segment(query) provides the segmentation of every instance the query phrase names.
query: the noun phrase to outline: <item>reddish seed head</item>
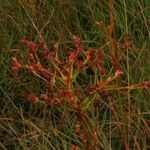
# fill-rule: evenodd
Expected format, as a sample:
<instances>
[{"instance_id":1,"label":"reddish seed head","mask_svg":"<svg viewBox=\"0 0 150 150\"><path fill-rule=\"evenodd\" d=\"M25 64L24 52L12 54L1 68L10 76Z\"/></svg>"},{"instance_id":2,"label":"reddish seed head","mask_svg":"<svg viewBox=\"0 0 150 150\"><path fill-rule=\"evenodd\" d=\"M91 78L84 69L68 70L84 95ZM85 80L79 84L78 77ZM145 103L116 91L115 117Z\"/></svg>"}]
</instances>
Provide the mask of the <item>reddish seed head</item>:
<instances>
[{"instance_id":1,"label":"reddish seed head","mask_svg":"<svg viewBox=\"0 0 150 150\"><path fill-rule=\"evenodd\" d=\"M43 48L47 47L46 46L46 42L43 40L41 40L39 46Z\"/></svg>"},{"instance_id":2,"label":"reddish seed head","mask_svg":"<svg viewBox=\"0 0 150 150\"><path fill-rule=\"evenodd\" d=\"M11 69L14 75L18 75L19 73L20 68L16 66L12 66L12 68Z\"/></svg>"},{"instance_id":3,"label":"reddish seed head","mask_svg":"<svg viewBox=\"0 0 150 150\"><path fill-rule=\"evenodd\" d=\"M77 49L78 53L81 51L82 47L82 43L80 37L78 37L74 35L73 35L72 39L74 44Z\"/></svg>"},{"instance_id":4,"label":"reddish seed head","mask_svg":"<svg viewBox=\"0 0 150 150\"><path fill-rule=\"evenodd\" d=\"M59 47L59 43L55 43L54 46L54 47L57 51Z\"/></svg>"},{"instance_id":5,"label":"reddish seed head","mask_svg":"<svg viewBox=\"0 0 150 150\"><path fill-rule=\"evenodd\" d=\"M108 77L106 81L108 83L110 83L112 81L112 77Z\"/></svg>"},{"instance_id":6,"label":"reddish seed head","mask_svg":"<svg viewBox=\"0 0 150 150\"><path fill-rule=\"evenodd\" d=\"M125 40L124 48L127 49L131 47L132 45L132 41L128 41L130 40L126 41Z\"/></svg>"},{"instance_id":7,"label":"reddish seed head","mask_svg":"<svg viewBox=\"0 0 150 150\"><path fill-rule=\"evenodd\" d=\"M114 30L114 28L112 24L111 24L107 26L107 31L109 35L113 35L112 34Z\"/></svg>"},{"instance_id":8,"label":"reddish seed head","mask_svg":"<svg viewBox=\"0 0 150 150\"><path fill-rule=\"evenodd\" d=\"M61 72L62 72L64 76L69 77L70 76L70 72L65 68L62 68Z\"/></svg>"},{"instance_id":9,"label":"reddish seed head","mask_svg":"<svg viewBox=\"0 0 150 150\"><path fill-rule=\"evenodd\" d=\"M93 50L88 50L87 53L86 53L89 60L92 60L96 58L96 52Z\"/></svg>"},{"instance_id":10,"label":"reddish seed head","mask_svg":"<svg viewBox=\"0 0 150 150\"><path fill-rule=\"evenodd\" d=\"M27 57L32 60L34 59L34 57L32 53L28 53Z\"/></svg>"},{"instance_id":11,"label":"reddish seed head","mask_svg":"<svg viewBox=\"0 0 150 150\"><path fill-rule=\"evenodd\" d=\"M115 73L115 78L117 78L121 76L122 74L123 76L123 71L121 70L117 70Z\"/></svg>"},{"instance_id":12,"label":"reddish seed head","mask_svg":"<svg viewBox=\"0 0 150 150\"><path fill-rule=\"evenodd\" d=\"M88 93L89 95L93 95L96 91L96 87L95 86L91 86L90 88L89 86Z\"/></svg>"},{"instance_id":13,"label":"reddish seed head","mask_svg":"<svg viewBox=\"0 0 150 150\"><path fill-rule=\"evenodd\" d=\"M104 26L104 23L101 19L99 23L100 26Z\"/></svg>"},{"instance_id":14,"label":"reddish seed head","mask_svg":"<svg viewBox=\"0 0 150 150\"><path fill-rule=\"evenodd\" d=\"M80 138L84 144L87 143L87 138L86 138L85 134L81 133L79 133Z\"/></svg>"},{"instance_id":15,"label":"reddish seed head","mask_svg":"<svg viewBox=\"0 0 150 150\"><path fill-rule=\"evenodd\" d=\"M33 65L34 69L38 70L43 69L43 66L39 63L37 63Z\"/></svg>"},{"instance_id":16,"label":"reddish seed head","mask_svg":"<svg viewBox=\"0 0 150 150\"><path fill-rule=\"evenodd\" d=\"M54 104L55 106L59 106L60 105L60 101L57 99L55 99Z\"/></svg>"},{"instance_id":17,"label":"reddish seed head","mask_svg":"<svg viewBox=\"0 0 150 150\"><path fill-rule=\"evenodd\" d=\"M31 42L28 44L28 47L34 54L37 50L37 45L35 43Z\"/></svg>"},{"instance_id":18,"label":"reddish seed head","mask_svg":"<svg viewBox=\"0 0 150 150\"><path fill-rule=\"evenodd\" d=\"M93 140L95 144L98 144L98 138L97 133L93 128L92 134Z\"/></svg>"},{"instance_id":19,"label":"reddish seed head","mask_svg":"<svg viewBox=\"0 0 150 150\"><path fill-rule=\"evenodd\" d=\"M98 68L101 74L101 75L105 75L106 71L104 66L101 62L97 62Z\"/></svg>"},{"instance_id":20,"label":"reddish seed head","mask_svg":"<svg viewBox=\"0 0 150 150\"><path fill-rule=\"evenodd\" d=\"M17 62L18 64L18 61L16 57L11 57L12 60L15 64Z\"/></svg>"},{"instance_id":21,"label":"reddish seed head","mask_svg":"<svg viewBox=\"0 0 150 150\"><path fill-rule=\"evenodd\" d=\"M33 63L37 62L36 61L32 53L28 53L27 58L30 59L31 62Z\"/></svg>"},{"instance_id":22,"label":"reddish seed head","mask_svg":"<svg viewBox=\"0 0 150 150\"><path fill-rule=\"evenodd\" d=\"M24 65L26 66L24 66L30 73L34 74L35 72L35 70L33 66Z\"/></svg>"},{"instance_id":23,"label":"reddish seed head","mask_svg":"<svg viewBox=\"0 0 150 150\"><path fill-rule=\"evenodd\" d=\"M79 71L81 71L84 67L84 65L83 60L82 62L81 60L77 62L77 66Z\"/></svg>"},{"instance_id":24,"label":"reddish seed head","mask_svg":"<svg viewBox=\"0 0 150 150\"><path fill-rule=\"evenodd\" d=\"M70 90L66 90L64 94L65 94L65 98L70 102L74 100L74 93Z\"/></svg>"},{"instance_id":25,"label":"reddish seed head","mask_svg":"<svg viewBox=\"0 0 150 150\"><path fill-rule=\"evenodd\" d=\"M54 100L49 98L45 99L44 98L44 102L49 105L50 105L54 103Z\"/></svg>"},{"instance_id":26,"label":"reddish seed head","mask_svg":"<svg viewBox=\"0 0 150 150\"><path fill-rule=\"evenodd\" d=\"M76 103L72 103L72 108L75 110L79 110L80 108L80 106Z\"/></svg>"},{"instance_id":27,"label":"reddish seed head","mask_svg":"<svg viewBox=\"0 0 150 150\"><path fill-rule=\"evenodd\" d=\"M140 84L145 87L147 89L149 89L150 87L150 81L145 81Z\"/></svg>"},{"instance_id":28,"label":"reddish seed head","mask_svg":"<svg viewBox=\"0 0 150 150\"><path fill-rule=\"evenodd\" d=\"M97 58L102 58L104 55L104 53L102 49L101 49L96 52Z\"/></svg>"},{"instance_id":29,"label":"reddish seed head","mask_svg":"<svg viewBox=\"0 0 150 150\"><path fill-rule=\"evenodd\" d=\"M39 100L39 98L33 93L26 93L25 95L28 100L34 103L38 102Z\"/></svg>"},{"instance_id":30,"label":"reddish seed head","mask_svg":"<svg viewBox=\"0 0 150 150\"><path fill-rule=\"evenodd\" d=\"M70 52L69 55L69 60L73 65L75 63L77 56L76 58L76 53L74 52Z\"/></svg>"},{"instance_id":31,"label":"reddish seed head","mask_svg":"<svg viewBox=\"0 0 150 150\"><path fill-rule=\"evenodd\" d=\"M48 99L48 95L46 94L42 94L41 93L40 98L45 100Z\"/></svg>"},{"instance_id":32,"label":"reddish seed head","mask_svg":"<svg viewBox=\"0 0 150 150\"><path fill-rule=\"evenodd\" d=\"M23 45L28 45L29 42L25 39L23 39L19 42Z\"/></svg>"},{"instance_id":33,"label":"reddish seed head","mask_svg":"<svg viewBox=\"0 0 150 150\"><path fill-rule=\"evenodd\" d=\"M57 93L57 97L60 99L64 98L64 99L68 100L69 103L73 101L74 97L74 93L69 89L67 89L63 86L61 87L60 88Z\"/></svg>"},{"instance_id":34,"label":"reddish seed head","mask_svg":"<svg viewBox=\"0 0 150 150\"><path fill-rule=\"evenodd\" d=\"M64 97L64 90L65 90L64 86L63 86L59 88L57 92L57 97L60 99Z\"/></svg>"},{"instance_id":35,"label":"reddish seed head","mask_svg":"<svg viewBox=\"0 0 150 150\"><path fill-rule=\"evenodd\" d=\"M70 149L71 150L79 150L79 147L74 145L72 145Z\"/></svg>"},{"instance_id":36,"label":"reddish seed head","mask_svg":"<svg viewBox=\"0 0 150 150\"><path fill-rule=\"evenodd\" d=\"M50 81L51 86L54 86L56 82L56 80L54 76L51 77L49 83Z\"/></svg>"},{"instance_id":37,"label":"reddish seed head","mask_svg":"<svg viewBox=\"0 0 150 150\"><path fill-rule=\"evenodd\" d=\"M99 90L102 92L106 91L107 87L107 82L105 82L100 84L99 85Z\"/></svg>"},{"instance_id":38,"label":"reddish seed head","mask_svg":"<svg viewBox=\"0 0 150 150\"><path fill-rule=\"evenodd\" d=\"M18 67L19 69L21 66L21 65L18 61L16 57L11 57L13 65L14 66Z\"/></svg>"},{"instance_id":39,"label":"reddish seed head","mask_svg":"<svg viewBox=\"0 0 150 150\"><path fill-rule=\"evenodd\" d=\"M77 55L82 51L83 47L82 42L80 38L81 37L78 37L74 35L72 38L73 43L76 48L77 52Z\"/></svg>"},{"instance_id":40,"label":"reddish seed head","mask_svg":"<svg viewBox=\"0 0 150 150\"><path fill-rule=\"evenodd\" d=\"M53 105L57 106L60 105L60 101L57 99L52 98L49 98L45 99L45 102L49 105Z\"/></svg>"},{"instance_id":41,"label":"reddish seed head","mask_svg":"<svg viewBox=\"0 0 150 150\"><path fill-rule=\"evenodd\" d=\"M46 49L42 51L43 56L47 59L50 59L51 58L51 54L49 49Z\"/></svg>"},{"instance_id":42,"label":"reddish seed head","mask_svg":"<svg viewBox=\"0 0 150 150\"><path fill-rule=\"evenodd\" d=\"M78 122L75 126L75 131L78 133L80 133L80 124Z\"/></svg>"}]
</instances>

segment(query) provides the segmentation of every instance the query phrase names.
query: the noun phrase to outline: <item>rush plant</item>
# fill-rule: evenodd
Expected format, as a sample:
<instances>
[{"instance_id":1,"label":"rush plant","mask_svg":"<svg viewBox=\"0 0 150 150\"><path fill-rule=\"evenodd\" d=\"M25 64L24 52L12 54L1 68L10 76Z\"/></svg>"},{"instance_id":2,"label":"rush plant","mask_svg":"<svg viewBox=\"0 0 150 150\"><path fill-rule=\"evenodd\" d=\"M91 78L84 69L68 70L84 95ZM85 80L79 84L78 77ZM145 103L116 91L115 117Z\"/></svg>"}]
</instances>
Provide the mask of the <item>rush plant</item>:
<instances>
[{"instance_id":1,"label":"rush plant","mask_svg":"<svg viewBox=\"0 0 150 150\"><path fill-rule=\"evenodd\" d=\"M148 49L146 49L146 41L141 48L137 48L135 44L140 45L138 41L149 33L148 28L145 30L144 25L148 26L148 21L145 20L144 11L148 12L148 8L141 7L140 12L136 14L137 9L135 3L143 4L138 1L127 1L120 2L111 0L107 1L103 0L99 3L96 1L62 1L62 0L50 2L45 0L39 3L35 0L31 2L20 0L15 3L20 5L20 10L23 6L23 11L19 12L19 16L13 18L9 15L15 27L17 21L22 21L16 27L21 34L19 37L20 41L16 48L10 52L11 58L11 72L8 73L9 78L6 82L7 93L0 86L0 89L9 101L5 104L5 98L3 103L7 106L2 109L4 123L0 124L1 129L4 134L0 143L6 149L12 149L12 145L17 149L26 149L81 150L114 150L131 149L135 150L148 149L150 128L149 130L149 117L148 104L150 84L147 73L148 67L148 61L144 61L149 54ZM20 13L25 13L30 20L24 20L26 17ZM10 36L5 40L4 36L4 41L10 40ZM10 96L7 94L13 88ZM11 73L13 73L12 81L10 78ZM126 9L126 2L130 9ZM9 110L12 104L15 107ZM144 22L140 21L144 16ZM36 36L35 40L30 38ZM11 88L9 89L9 83L11 83ZM21 38L26 36L26 40ZM18 40L17 34L14 34ZM6 75L4 70L4 77ZM143 30L139 27L142 26Z\"/></svg>"},{"instance_id":2,"label":"rush plant","mask_svg":"<svg viewBox=\"0 0 150 150\"><path fill-rule=\"evenodd\" d=\"M20 58L12 57L12 70L15 75L19 74L20 70L25 70L42 81L43 85L41 91L43 92L36 94L31 91L24 91L23 94L25 98L29 101L33 103L42 103L46 105L54 106L60 109L64 109L65 106L65 112L72 114L72 113L76 116L75 133L79 138L83 145L84 149L88 150L95 149L99 150L102 146L98 129L97 123L91 124L88 118L94 113L96 116L96 112L100 112L101 108L101 99L109 100L109 109L116 109L117 105L113 102L113 98L117 96L116 94L125 95L128 90L135 90L141 88L150 88L150 81L147 81L133 85L128 86L122 86L120 80L125 75L123 71L119 68L110 75L108 74L108 70L105 66L105 53L104 49L97 49L85 48L83 43L80 37L73 35L72 40L72 48L64 51L65 55L63 58L61 54L62 52L61 45L55 42L52 48L48 48L45 41L39 41L38 44L28 40L24 39L20 41L21 46L22 45L29 50L26 55L23 63ZM116 127L120 130L120 132L124 131L124 127L121 124L118 117L115 116L117 123ZM92 80L89 82L85 80L85 83L80 81L87 78L92 71L93 74L91 78L88 79ZM74 150L78 149L78 146L72 145L70 149ZM127 148L127 144L125 140L125 145ZM111 65L114 65L113 61Z\"/></svg>"}]
</instances>

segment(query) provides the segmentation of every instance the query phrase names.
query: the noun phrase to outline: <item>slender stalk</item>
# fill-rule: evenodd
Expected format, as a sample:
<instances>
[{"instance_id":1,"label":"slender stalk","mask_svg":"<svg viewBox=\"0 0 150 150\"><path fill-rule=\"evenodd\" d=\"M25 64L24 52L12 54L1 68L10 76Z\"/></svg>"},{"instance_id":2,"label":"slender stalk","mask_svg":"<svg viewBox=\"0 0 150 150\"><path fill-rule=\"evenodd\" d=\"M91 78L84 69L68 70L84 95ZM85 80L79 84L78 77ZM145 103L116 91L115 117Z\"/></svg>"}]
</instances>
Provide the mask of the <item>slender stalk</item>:
<instances>
[{"instance_id":1,"label":"slender stalk","mask_svg":"<svg viewBox=\"0 0 150 150\"><path fill-rule=\"evenodd\" d=\"M130 128L131 114L131 104L130 93L130 89L128 88L127 96L128 98L128 124L127 139L127 145L126 149L129 149L130 145L129 143L130 139ZM130 87L130 71L129 56L129 48L127 48L126 51L127 52L126 55L127 65L126 63L127 67L127 77L128 87ZM125 28L126 32L125 30L127 37L129 33L128 28L128 22L127 13L127 9L126 0L123 1L124 6L125 20Z\"/></svg>"}]
</instances>

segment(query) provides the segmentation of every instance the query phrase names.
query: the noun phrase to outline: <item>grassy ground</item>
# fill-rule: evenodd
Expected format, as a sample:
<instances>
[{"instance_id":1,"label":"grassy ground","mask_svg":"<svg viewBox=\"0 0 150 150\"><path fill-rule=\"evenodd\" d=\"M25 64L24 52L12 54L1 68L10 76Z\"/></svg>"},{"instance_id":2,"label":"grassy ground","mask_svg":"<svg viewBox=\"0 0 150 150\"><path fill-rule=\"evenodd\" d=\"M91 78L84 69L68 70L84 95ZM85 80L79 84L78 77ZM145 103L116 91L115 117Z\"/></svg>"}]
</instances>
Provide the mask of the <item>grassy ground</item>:
<instances>
[{"instance_id":1,"label":"grassy ground","mask_svg":"<svg viewBox=\"0 0 150 150\"><path fill-rule=\"evenodd\" d=\"M74 113L67 112L65 106L60 109L55 107L41 104L33 104L28 101L22 95L23 90L31 90L37 93L41 91L41 84L38 78L36 78L23 70L19 76L13 76L11 69L11 62L10 58L14 55L19 55L23 58L27 52L26 48L23 48L18 44L20 40L26 38L35 42L40 38L44 39L50 47L55 42L59 43L64 51L71 46L71 38L74 34L80 36L83 41L85 48L91 48L98 49L100 46L104 48L106 56L105 64L109 75L113 74L113 69L110 60L111 55L109 49L110 41L103 29L97 24L101 19L105 24L109 24L110 15L108 5L108 0L41 0L1 0L0 3L0 149L27 149L31 150L36 149L60 149L69 150L72 144L76 145L83 149L83 144L74 131L74 127L78 117ZM150 149L150 98L150 91L147 89L140 89L129 91L125 94L112 92L113 96L110 100L104 97L100 98L100 108L97 114L92 113L93 107L89 107L85 115L88 123L89 128L96 125L99 139L98 144L100 148L105 150L109 149L118 150L126 149L137 150L146 150ZM124 71L125 75L122 79L118 80L122 86L136 84L150 79L150 0L114 0L115 31L114 36L118 44L117 50L119 55L118 59L120 60L119 67ZM88 71L79 80L83 89L87 84L91 84L90 79L92 78ZM128 35L132 41L132 47L126 50L123 47L124 40ZM20 53L20 48L22 48L22 52ZM93 147L92 149L97 149Z\"/></svg>"}]
</instances>

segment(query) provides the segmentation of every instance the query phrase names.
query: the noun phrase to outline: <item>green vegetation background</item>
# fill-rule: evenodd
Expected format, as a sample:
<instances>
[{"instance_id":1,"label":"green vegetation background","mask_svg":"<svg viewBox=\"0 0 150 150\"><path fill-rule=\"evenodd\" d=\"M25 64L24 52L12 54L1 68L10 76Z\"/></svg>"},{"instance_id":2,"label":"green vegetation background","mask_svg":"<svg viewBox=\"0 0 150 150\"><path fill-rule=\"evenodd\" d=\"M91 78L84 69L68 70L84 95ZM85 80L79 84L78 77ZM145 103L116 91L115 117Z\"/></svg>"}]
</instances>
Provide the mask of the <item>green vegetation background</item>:
<instances>
[{"instance_id":1,"label":"green vegetation background","mask_svg":"<svg viewBox=\"0 0 150 150\"><path fill-rule=\"evenodd\" d=\"M70 144L73 142L80 145L80 141L72 138L74 120L66 120L66 124L62 125L62 131L56 130L57 127L60 126L57 116L58 111L54 109L50 110L47 106L42 107L36 106L31 104L24 99L21 94L21 90L25 87L37 91L39 90L38 79L33 78L25 72L16 77L12 75L10 58L18 51L20 39L26 38L30 40L35 40L38 36L42 36L45 41L50 45L56 41L65 45L64 50L69 46L72 34L78 35L83 39L85 47L100 48L108 42L104 33L97 24L102 19L107 25L109 20L108 4L108 0L25 0L0 0L0 145L1 149L62 149L68 149ZM114 0L116 32L115 33L115 37L120 45L119 49L121 58L125 63L121 64L121 68L126 72L126 52L122 49L122 45L127 29L131 38L133 41L133 46L129 51L130 79L130 84L135 84L146 80L150 80L150 0ZM138 92L132 92L132 106L136 111L140 111L142 118L149 120L150 94L147 90L138 90ZM148 138L140 123L140 118L139 124L133 125L133 132L136 138L140 137L139 144L144 150L148 145ZM107 148L107 126L108 120L107 116L108 110L104 109L99 119L101 126L101 134L104 147L109 149L109 145ZM113 135L112 142L112 149L123 150L122 137L112 131ZM29 80L29 83L23 82ZM127 81L123 81L125 85ZM26 52L24 48L23 53Z\"/></svg>"}]
</instances>

